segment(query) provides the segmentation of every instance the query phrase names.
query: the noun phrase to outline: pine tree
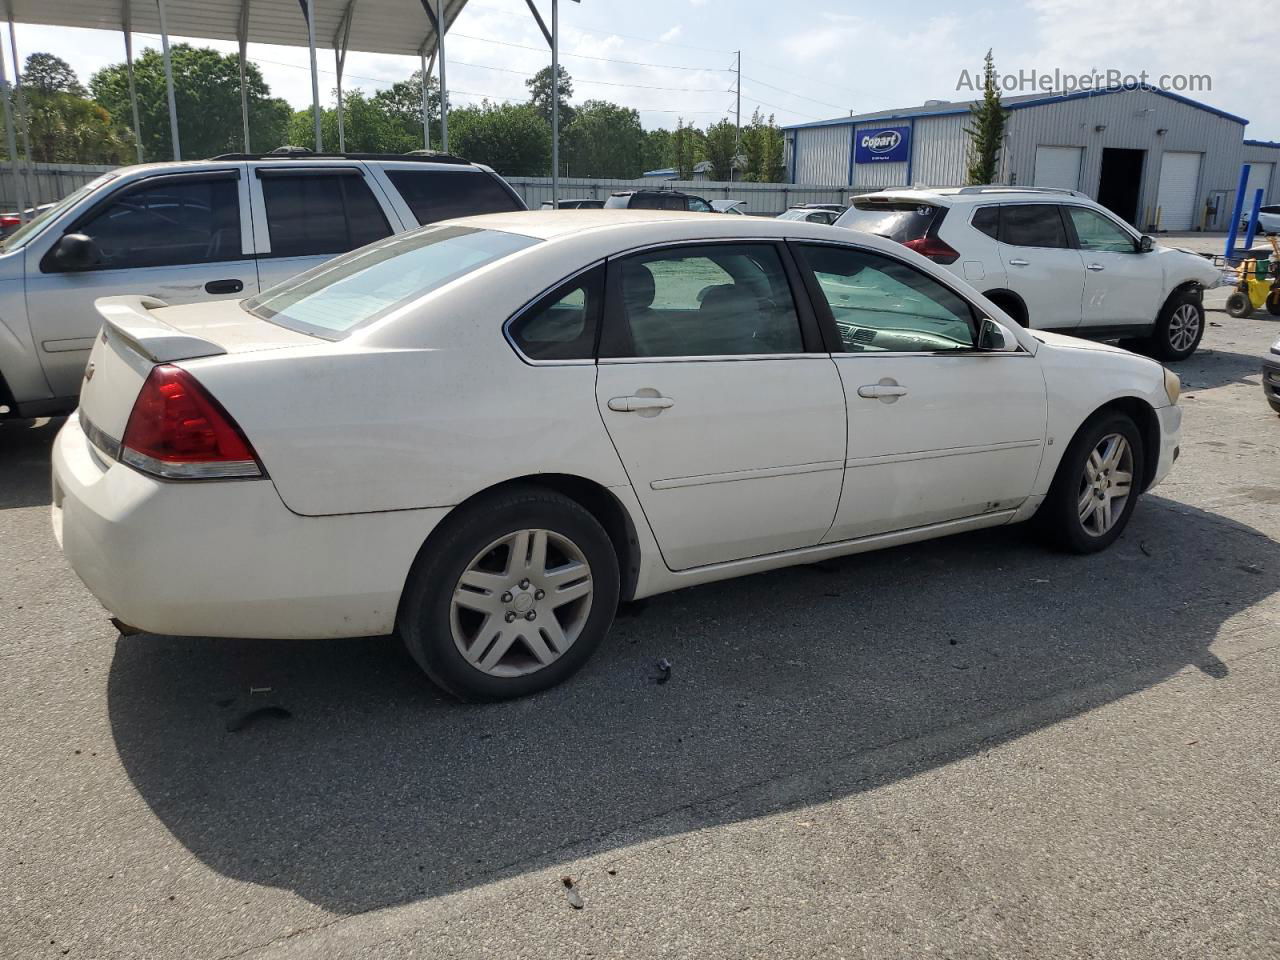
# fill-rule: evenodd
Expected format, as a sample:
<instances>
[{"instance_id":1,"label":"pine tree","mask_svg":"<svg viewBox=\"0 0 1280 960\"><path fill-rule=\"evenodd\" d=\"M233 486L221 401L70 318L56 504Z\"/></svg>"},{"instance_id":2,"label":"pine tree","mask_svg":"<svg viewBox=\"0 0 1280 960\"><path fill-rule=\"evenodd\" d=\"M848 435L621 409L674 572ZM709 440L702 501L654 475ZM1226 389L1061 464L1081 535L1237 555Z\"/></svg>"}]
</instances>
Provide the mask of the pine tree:
<instances>
[{"instance_id":1,"label":"pine tree","mask_svg":"<svg viewBox=\"0 0 1280 960\"><path fill-rule=\"evenodd\" d=\"M998 177L1000 153L1008 112L1002 105L991 50L987 51L984 61L984 90L982 100L969 106L972 124L964 129L970 140L970 146L967 177L969 185L991 184Z\"/></svg>"}]
</instances>

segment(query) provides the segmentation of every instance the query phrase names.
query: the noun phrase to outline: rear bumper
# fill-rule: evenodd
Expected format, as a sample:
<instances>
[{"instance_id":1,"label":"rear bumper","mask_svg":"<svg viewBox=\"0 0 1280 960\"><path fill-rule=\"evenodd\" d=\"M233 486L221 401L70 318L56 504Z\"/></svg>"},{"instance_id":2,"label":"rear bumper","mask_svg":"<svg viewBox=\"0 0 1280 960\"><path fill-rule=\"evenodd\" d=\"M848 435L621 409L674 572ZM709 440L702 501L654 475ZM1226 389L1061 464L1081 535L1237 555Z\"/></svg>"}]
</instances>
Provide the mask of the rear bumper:
<instances>
[{"instance_id":1,"label":"rear bumper","mask_svg":"<svg viewBox=\"0 0 1280 960\"><path fill-rule=\"evenodd\" d=\"M1176 404L1155 410L1160 428L1160 449L1155 472L1148 490L1154 487L1163 480L1172 467L1179 454L1180 436L1182 417L1182 408Z\"/></svg>"},{"instance_id":2,"label":"rear bumper","mask_svg":"<svg viewBox=\"0 0 1280 960\"><path fill-rule=\"evenodd\" d=\"M59 433L53 448L53 529L72 568L108 611L126 623L150 633L220 637L315 638L375 635L391 632L404 582L417 551L447 509L416 510L323 517L301 517L286 509L270 480L168 482L154 479L99 454L88 442L77 417L72 416Z\"/></svg>"}]
</instances>

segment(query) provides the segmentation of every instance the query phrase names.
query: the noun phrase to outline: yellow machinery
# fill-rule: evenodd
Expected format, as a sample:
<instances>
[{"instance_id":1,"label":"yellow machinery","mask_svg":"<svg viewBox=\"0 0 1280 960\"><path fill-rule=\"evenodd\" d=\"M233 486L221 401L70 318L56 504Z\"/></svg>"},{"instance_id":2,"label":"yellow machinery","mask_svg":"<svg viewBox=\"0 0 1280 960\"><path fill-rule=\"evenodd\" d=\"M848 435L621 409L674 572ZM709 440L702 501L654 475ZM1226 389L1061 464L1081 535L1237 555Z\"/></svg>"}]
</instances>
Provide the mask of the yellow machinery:
<instances>
[{"instance_id":1,"label":"yellow machinery","mask_svg":"<svg viewBox=\"0 0 1280 960\"><path fill-rule=\"evenodd\" d=\"M1270 314L1280 316L1280 244L1275 236L1267 237L1272 247L1273 253L1269 259L1247 258L1235 264L1223 259L1222 265L1237 275L1236 288L1226 302L1226 310L1231 317L1242 318L1250 316L1254 310L1265 306Z\"/></svg>"}]
</instances>

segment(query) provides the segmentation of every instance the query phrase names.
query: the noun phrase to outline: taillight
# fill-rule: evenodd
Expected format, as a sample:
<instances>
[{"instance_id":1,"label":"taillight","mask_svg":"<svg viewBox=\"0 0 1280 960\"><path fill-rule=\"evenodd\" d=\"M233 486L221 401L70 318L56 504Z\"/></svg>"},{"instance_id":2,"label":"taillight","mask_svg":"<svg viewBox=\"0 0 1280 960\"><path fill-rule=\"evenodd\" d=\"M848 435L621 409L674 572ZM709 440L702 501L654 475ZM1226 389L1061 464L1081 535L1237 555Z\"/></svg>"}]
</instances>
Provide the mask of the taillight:
<instances>
[{"instance_id":1,"label":"taillight","mask_svg":"<svg viewBox=\"0 0 1280 960\"><path fill-rule=\"evenodd\" d=\"M6 229L18 226L22 222L20 217L15 215L0 215L0 229Z\"/></svg>"},{"instance_id":2,"label":"taillight","mask_svg":"<svg viewBox=\"0 0 1280 960\"><path fill-rule=\"evenodd\" d=\"M176 366L161 365L153 368L135 401L122 440L121 460L144 472L168 479L213 479L259 477L264 475L255 453L233 420L191 374Z\"/></svg>"},{"instance_id":3,"label":"taillight","mask_svg":"<svg viewBox=\"0 0 1280 960\"><path fill-rule=\"evenodd\" d=\"M960 253L936 236L928 234L922 237L904 242L905 246L933 261L940 264L952 264L960 257Z\"/></svg>"}]
</instances>

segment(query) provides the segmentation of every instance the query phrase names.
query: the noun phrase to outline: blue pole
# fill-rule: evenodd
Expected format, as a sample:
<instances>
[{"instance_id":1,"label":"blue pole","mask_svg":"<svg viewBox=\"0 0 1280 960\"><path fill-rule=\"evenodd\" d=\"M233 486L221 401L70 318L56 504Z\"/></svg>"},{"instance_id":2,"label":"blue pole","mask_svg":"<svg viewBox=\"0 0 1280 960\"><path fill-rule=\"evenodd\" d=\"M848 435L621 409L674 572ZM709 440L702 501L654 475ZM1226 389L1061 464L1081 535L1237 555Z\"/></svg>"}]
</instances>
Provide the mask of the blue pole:
<instances>
[{"instance_id":1,"label":"blue pole","mask_svg":"<svg viewBox=\"0 0 1280 960\"><path fill-rule=\"evenodd\" d=\"M1233 257L1238 233L1239 223L1242 211L1245 191L1247 190L1248 181L1251 165L1245 163L1242 167L1237 192L1236 190L1234 205L1226 243L1225 254L1227 258Z\"/></svg>"},{"instance_id":2,"label":"blue pole","mask_svg":"<svg viewBox=\"0 0 1280 960\"><path fill-rule=\"evenodd\" d=\"M1245 249L1246 251L1252 248L1257 228L1260 210L1262 204L1264 189L1260 188L1256 190L1253 200L1251 211L1245 242Z\"/></svg>"}]
</instances>

